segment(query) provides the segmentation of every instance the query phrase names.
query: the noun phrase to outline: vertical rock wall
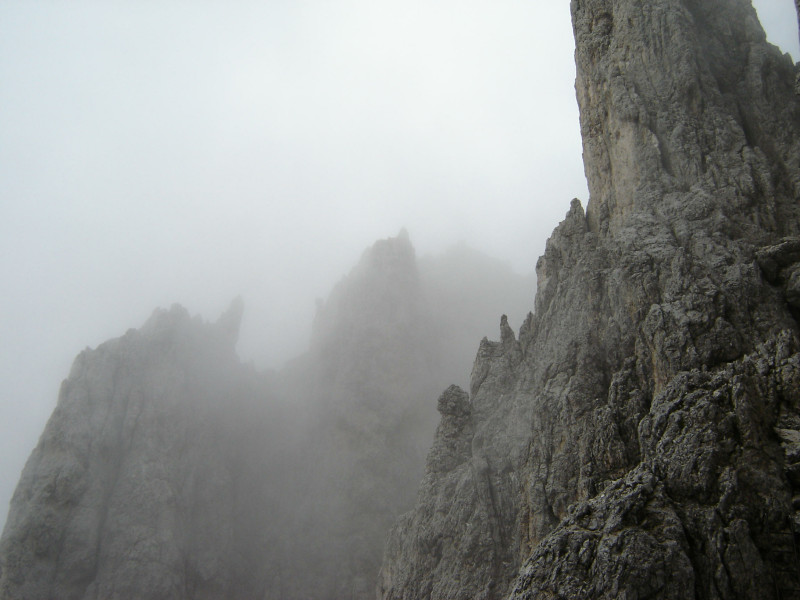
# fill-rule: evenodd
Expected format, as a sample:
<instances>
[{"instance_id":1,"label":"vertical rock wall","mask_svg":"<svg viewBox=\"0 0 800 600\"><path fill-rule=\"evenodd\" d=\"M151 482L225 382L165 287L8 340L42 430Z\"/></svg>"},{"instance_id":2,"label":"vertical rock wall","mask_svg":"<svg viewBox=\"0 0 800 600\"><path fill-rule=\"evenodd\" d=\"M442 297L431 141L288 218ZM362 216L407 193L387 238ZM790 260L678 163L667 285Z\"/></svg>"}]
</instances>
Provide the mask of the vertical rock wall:
<instances>
[{"instance_id":1,"label":"vertical rock wall","mask_svg":"<svg viewBox=\"0 0 800 600\"><path fill-rule=\"evenodd\" d=\"M257 386L254 374L240 366L233 350L242 307L236 305L215 326L196 322L180 307L158 312L140 329L80 354L61 390L59 403L27 464L14 496L0 547L0 597L11 599L262 597L270 575L264 565L270 540L269 530L255 517L277 509L260 487L266 470L245 457L268 452L281 433L278 414L268 430L251 426L261 418L255 398ZM263 512L253 512L252 500L259 499Z\"/></svg>"},{"instance_id":2,"label":"vertical rock wall","mask_svg":"<svg viewBox=\"0 0 800 600\"><path fill-rule=\"evenodd\" d=\"M577 200L549 241L537 267L538 285L535 312L521 327L518 341L502 322L500 342L483 342L474 366L469 427L462 428L472 450L446 473L432 468L441 444L435 443L416 509L398 523L388 542L378 594L386 599L437 598L771 598L797 585L797 571L783 572L775 557L776 540L792 531L798 413L798 313L793 290L800 219L800 106L793 90L794 66L765 37L748 0L574 0L571 4L576 42L577 88L590 199L586 215Z\"/></svg>"}]
</instances>

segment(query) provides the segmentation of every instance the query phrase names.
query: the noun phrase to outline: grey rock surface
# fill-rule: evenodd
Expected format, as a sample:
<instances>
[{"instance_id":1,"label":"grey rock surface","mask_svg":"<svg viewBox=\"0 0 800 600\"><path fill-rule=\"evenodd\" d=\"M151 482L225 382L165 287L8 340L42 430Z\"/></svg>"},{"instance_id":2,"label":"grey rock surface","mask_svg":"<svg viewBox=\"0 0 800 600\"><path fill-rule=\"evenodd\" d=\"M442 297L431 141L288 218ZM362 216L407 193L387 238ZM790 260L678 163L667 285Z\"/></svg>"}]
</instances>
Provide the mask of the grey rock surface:
<instances>
[{"instance_id":1,"label":"grey rock surface","mask_svg":"<svg viewBox=\"0 0 800 600\"><path fill-rule=\"evenodd\" d=\"M305 498L296 499L303 517L286 535L297 539L297 531L311 531L320 553L308 554L309 543L294 550L287 566L295 582L317 582L297 597L330 598L373 598L386 535L398 516L412 507L436 425L435 396L448 382L462 378L473 356L476 334L499 306L520 304L534 291L530 280L515 275L508 267L465 248L454 248L443 256L417 259L407 234L403 231L396 237L378 241L364 253L359 263L334 289L316 316L309 353L294 363L285 375L291 395L304 399L309 417L305 424L301 451L309 457L304 468ZM489 292L478 287L481 280L491 280L494 284Z\"/></svg>"},{"instance_id":2,"label":"grey rock surface","mask_svg":"<svg viewBox=\"0 0 800 600\"><path fill-rule=\"evenodd\" d=\"M800 585L797 566L785 556L800 522L800 102L794 90L795 66L765 39L748 0L572 0L578 97L590 200L586 209L575 199L537 266L536 304L515 335L507 317L500 318L499 341L480 341L467 392L453 385L438 398L439 427L435 430L432 397L459 376L446 357L461 354L463 320L445 313L477 314L483 302L457 282L435 290L405 235L377 243L320 307L310 351L280 373L260 374L239 364L234 351L242 305L238 302L215 324L205 324L178 307L156 313L141 329L80 354L16 491L0 545L0 599L201 598L369 598L375 593L385 599L698 598L792 599ZM391 521L414 502L412 482L420 480L415 507L399 518L389 534L379 574L380 549Z\"/></svg>"},{"instance_id":3,"label":"grey rock surface","mask_svg":"<svg viewBox=\"0 0 800 600\"><path fill-rule=\"evenodd\" d=\"M181 307L156 312L142 328L80 354L62 387L59 402L19 482L0 544L0 599L235 598L249 599L372 598L386 533L397 516L411 507L436 424L434 397L450 380L463 376L481 330L473 324L502 309L477 288L473 277L490 275L512 305L531 295L530 282L486 258L460 253L418 261L407 234L377 242L319 308L310 350L281 372L261 373L240 364L234 350L243 308L239 298L214 325L192 317ZM439 284L440 260L457 267L455 276ZM440 299L455 296L462 300L454 308Z\"/></svg>"},{"instance_id":4,"label":"grey rock surface","mask_svg":"<svg viewBox=\"0 0 800 600\"><path fill-rule=\"evenodd\" d=\"M0 595L4 598L165 598L258 597L265 582L253 548L261 546L263 530L241 519L257 486L246 453L261 444L262 432L253 429L255 376L240 366L232 348L242 309L236 304L214 326L193 320L181 306L155 313L143 327L79 355L60 391L59 403L27 464L16 491L0 546Z\"/></svg>"},{"instance_id":5,"label":"grey rock surface","mask_svg":"<svg viewBox=\"0 0 800 600\"><path fill-rule=\"evenodd\" d=\"M799 587L797 565L781 565L778 540L791 540L796 495L798 343L796 255L800 218L800 103L794 92L794 65L768 43L747 0L694 1L573 0L571 4L576 42L577 85L586 172L591 196L586 214L577 200L553 234L537 267L538 285L535 308L515 339L504 319L499 342L483 341L472 372L470 424L461 428L471 445L470 459L442 473L429 467L440 462L433 454L456 445L435 442L415 510L402 518L389 536L379 584L380 598L787 598Z\"/></svg>"}]
</instances>

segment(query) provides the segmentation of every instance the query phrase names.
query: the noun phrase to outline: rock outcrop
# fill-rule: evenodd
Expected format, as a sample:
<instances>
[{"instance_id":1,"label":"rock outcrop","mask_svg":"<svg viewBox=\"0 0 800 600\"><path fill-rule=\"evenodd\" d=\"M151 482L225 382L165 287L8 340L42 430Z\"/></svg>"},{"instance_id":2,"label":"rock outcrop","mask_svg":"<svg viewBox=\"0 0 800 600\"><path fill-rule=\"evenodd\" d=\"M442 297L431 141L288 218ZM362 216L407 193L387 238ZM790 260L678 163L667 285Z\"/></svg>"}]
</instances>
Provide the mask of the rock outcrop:
<instances>
[{"instance_id":1,"label":"rock outcrop","mask_svg":"<svg viewBox=\"0 0 800 600\"><path fill-rule=\"evenodd\" d=\"M296 499L302 518L288 529L296 540L298 531L313 531L314 543L300 543L292 553L285 570L295 573L290 579L307 585L297 597L373 599L385 538L394 520L412 506L436 425L435 407L430 400L446 383L462 376L471 358L480 325L503 302L511 308L529 295L526 279L513 275L509 268L465 248L454 249L443 256L418 260L405 230L396 237L378 241L364 253L359 263L334 289L315 317L310 352L294 363L285 375L291 395L304 400L309 418L304 427L300 451L309 457L297 478L306 479L305 497ZM495 286L489 292L474 288L476 274L483 279L493 278ZM438 275L444 267L456 271L446 279ZM441 302L456 296L460 302Z\"/></svg>"},{"instance_id":2,"label":"rock outcrop","mask_svg":"<svg viewBox=\"0 0 800 600\"><path fill-rule=\"evenodd\" d=\"M240 598L244 599L373 598L385 535L397 516L411 507L437 421L431 399L450 380L460 377L469 365L450 356L469 357L482 330L474 324L499 311L474 284L472 273L491 265L497 286L513 306L529 295L526 280L479 256L455 259L460 267L450 281L436 284L437 257L419 263L407 234L377 242L318 309L310 351L281 371L262 373L241 365L234 351L243 308L240 299L214 324L206 324L179 307L156 312L142 328L80 354L63 386L58 404L18 484L0 546L0 599ZM459 306L443 305L441 297L459 296ZM450 349L467 339L470 347Z\"/></svg>"},{"instance_id":3,"label":"rock outcrop","mask_svg":"<svg viewBox=\"0 0 800 600\"><path fill-rule=\"evenodd\" d=\"M800 103L794 92L794 65L766 40L748 0L656 0L573 0L571 5L576 43L577 84L586 171L591 196L586 214L577 200L552 236L537 267L538 287L534 310L515 337L503 320L500 342L483 341L476 360L460 439L453 439L450 415L444 415L414 511L401 519L389 537L378 592L382 599L465 598L785 598L799 588L797 564L781 564L779 540L792 540L797 492L799 363L795 265L800 223Z\"/></svg>"},{"instance_id":4,"label":"rock outcrop","mask_svg":"<svg viewBox=\"0 0 800 600\"><path fill-rule=\"evenodd\" d=\"M334 288L326 302L318 307L308 354L296 360L284 374L286 394L304 404L307 417L297 435L300 442L294 451L307 457L294 469L305 493L295 499L298 508L292 524L286 527L288 537L295 538L285 564L300 598L372 598L385 535L395 518L413 504L414 490L422 474L426 451L435 427L435 413L428 399L442 386L432 369L441 364L433 351L428 326L429 310L420 280L416 256L407 234L403 231L398 237L380 240L364 253L358 265Z\"/></svg>"},{"instance_id":5,"label":"rock outcrop","mask_svg":"<svg viewBox=\"0 0 800 600\"><path fill-rule=\"evenodd\" d=\"M213 326L194 320L180 307L156 312L143 327L79 355L61 389L58 405L27 465L15 493L0 547L2 571L0 594L1 598L178 598L261 597L265 585L262 548L267 527L250 521L252 516L268 514L271 505L250 506L251 499L266 499L257 488L261 481L248 456L268 450L281 428L254 428L256 375L240 366L233 350L241 310L236 305Z\"/></svg>"},{"instance_id":6,"label":"rock outcrop","mask_svg":"<svg viewBox=\"0 0 800 600\"><path fill-rule=\"evenodd\" d=\"M422 477L414 509L400 518L389 534L377 588L386 600L540 598L771 599L798 597L800 578L796 558L786 558L800 524L800 100L794 90L795 66L765 39L749 0L572 0L578 97L590 200L585 211L577 199L552 236L538 265L535 308L516 333L503 315L498 341L481 340L467 391L452 385L439 398L440 423L434 435L431 398L458 374L449 372L447 340L461 340L464 320L443 318L438 297L464 298L463 314L478 313L469 288L431 289L406 236L378 242L320 308L310 352L280 373L260 374L239 364L234 349L241 309L238 302L214 325L193 319L181 308L157 312L142 328L80 355L61 391L59 403L23 473L0 544L0 597L5 599L186 598L371 598L384 531L410 502L409 483ZM434 441L426 460L422 456L430 434Z\"/></svg>"}]
</instances>

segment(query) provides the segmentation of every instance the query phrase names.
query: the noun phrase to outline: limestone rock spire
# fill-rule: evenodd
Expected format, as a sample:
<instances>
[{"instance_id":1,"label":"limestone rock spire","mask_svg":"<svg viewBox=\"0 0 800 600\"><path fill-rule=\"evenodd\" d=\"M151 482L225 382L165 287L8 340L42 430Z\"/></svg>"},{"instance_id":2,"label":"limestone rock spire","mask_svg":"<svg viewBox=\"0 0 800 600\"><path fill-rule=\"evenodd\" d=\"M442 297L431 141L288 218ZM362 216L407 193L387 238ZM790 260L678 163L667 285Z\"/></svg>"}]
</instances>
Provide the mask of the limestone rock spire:
<instances>
[{"instance_id":1,"label":"limestone rock spire","mask_svg":"<svg viewBox=\"0 0 800 600\"><path fill-rule=\"evenodd\" d=\"M790 98L794 67L786 56L765 43L765 35L749 0L660 0L656 2L633 2L626 0L573 0L571 4L576 41L577 93L580 108L585 167L591 198L587 213L593 231L620 225L640 210L655 214L667 196L678 194L723 194L731 213L749 209L748 218L761 219L779 230L793 209L784 206L800 196L800 181L783 175L796 169L800 148L796 135L800 113L797 101L774 105L775 98ZM775 201L764 205L758 199L775 195Z\"/></svg>"},{"instance_id":2,"label":"limestone rock spire","mask_svg":"<svg viewBox=\"0 0 800 600\"><path fill-rule=\"evenodd\" d=\"M800 361L796 299L799 265L791 252L800 236L800 102L794 91L794 64L767 41L748 0L571 0L585 166L591 195L585 215L578 201L552 235L537 266L536 312L524 326L519 354L506 353L503 342L482 341L471 377L471 458L445 472L428 473L421 487L417 508L399 522L388 541L379 592L384 600L467 598L529 600L546 598L775 599L774 590L800 589L798 578L780 579L769 532L790 535L792 519L800 521L791 499L800 496L800 482L795 475L800 435ZM511 346L511 332L501 325L501 338Z\"/></svg>"}]
</instances>

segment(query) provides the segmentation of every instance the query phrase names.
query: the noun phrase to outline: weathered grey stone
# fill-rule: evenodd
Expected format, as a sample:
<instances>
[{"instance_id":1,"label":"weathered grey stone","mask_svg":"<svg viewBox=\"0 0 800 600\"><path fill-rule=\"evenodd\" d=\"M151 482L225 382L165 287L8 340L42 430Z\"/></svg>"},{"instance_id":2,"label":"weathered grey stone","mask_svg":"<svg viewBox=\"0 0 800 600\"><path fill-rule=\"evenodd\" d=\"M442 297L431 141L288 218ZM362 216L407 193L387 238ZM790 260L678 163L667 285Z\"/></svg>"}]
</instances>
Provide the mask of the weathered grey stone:
<instances>
[{"instance_id":1,"label":"weathered grey stone","mask_svg":"<svg viewBox=\"0 0 800 600\"><path fill-rule=\"evenodd\" d=\"M418 263L407 234L377 242L319 308L310 351L281 372L260 374L239 364L234 349L243 310L240 298L213 326L191 317L180 307L157 312L142 328L80 355L62 390L60 402L19 483L0 546L0 598L50 599L55 598L240 598L245 599L372 598L385 537L394 519L412 506L436 423L435 406L429 401L447 382L464 377L481 329L474 325L503 308L476 284L489 279L503 298L528 297L527 284L507 267L464 249ZM469 408L457 396L442 408L456 415ZM452 267L455 273L445 280L436 274ZM458 298L458 307L442 300Z\"/></svg>"},{"instance_id":2,"label":"weathered grey stone","mask_svg":"<svg viewBox=\"0 0 800 600\"><path fill-rule=\"evenodd\" d=\"M580 598L655 597L659 598L770 597L775 588L774 555L776 534L792 531L786 520L792 485L781 466L784 458L771 433L778 420L779 408L789 400L781 394L788 367L797 378L796 340L787 333L757 348L754 354L728 364L713 373L697 370L680 374L654 400L648 415L641 420L639 433L643 452L642 462L622 479L613 482L592 500L571 505L566 518L538 546L523 568L511 598L565 597ZM798 431L794 427L781 430L793 449ZM796 586L797 570L784 585Z\"/></svg>"},{"instance_id":3,"label":"weathered grey stone","mask_svg":"<svg viewBox=\"0 0 800 600\"><path fill-rule=\"evenodd\" d=\"M379 592L381 598L771 598L797 587L797 569L783 574L774 555L774 540L791 533L797 477L797 312L796 242L800 226L800 104L793 91L794 65L766 40L748 0L657 0L572 0L577 79L586 172L591 195L586 215L577 200L552 236L537 267L538 283L535 311L523 325L514 346L501 325L501 342L483 342L472 374L472 458L481 457L490 500L478 521L482 534L467 533L451 516L479 504L477 486L453 485L468 474L463 465L425 478L415 511L402 518L388 540ZM430 510L436 499L447 496L447 510Z\"/></svg>"},{"instance_id":4,"label":"weathered grey stone","mask_svg":"<svg viewBox=\"0 0 800 600\"><path fill-rule=\"evenodd\" d=\"M432 385L443 387L435 362L448 352L437 324L448 320L430 307L412 248L405 237L379 242L320 309L310 353L279 374L264 377L239 365L233 350L242 307L235 305L215 326L193 320L180 308L158 313L142 328L78 357L52 417L23 474L0 545L0 598L365 598L371 596L384 530L411 496L411 482L422 476L414 509L400 518L387 540L377 593L387 599L681 598L788 598L800 587L796 565L783 559L800 521L800 203L800 102L793 89L795 66L767 42L748 0L572 0L578 97L590 200L586 212L576 199L539 260L535 308L515 335L504 315L498 341L481 340L467 392L452 386L439 399L440 423L426 461L421 456Z\"/></svg>"},{"instance_id":5,"label":"weathered grey stone","mask_svg":"<svg viewBox=\"0 0 800 600\"><path fill-rule=\"evenodd\" d=\"M785 278L784 270L800 261L800 239L792 238L783 240L778 244L764 248L756 252L756 259L765 276L772 283L776 283Z\"/></svg>"},{"instance_id":6,"label":"weathered grey stone","mask_svg":"<svg viewBox=\"0 0 800 600\"><path fill-rule=\"evenodd\" d=\"M239 365L231 342L242 310L236 303L217 325L207 325L192 319L182 307L156 312L140 330L81 353L61 389L59 402L17 486L0 547L0 598L62 598L253 597L263 585L263 572L248 549L263 543L259 526L251 528L234 516L247 509L248 495L256 491L250 467L239 453L261 445L249 421L258 410L252 396L254 375Z\"/></svg>"}]
</instances>

